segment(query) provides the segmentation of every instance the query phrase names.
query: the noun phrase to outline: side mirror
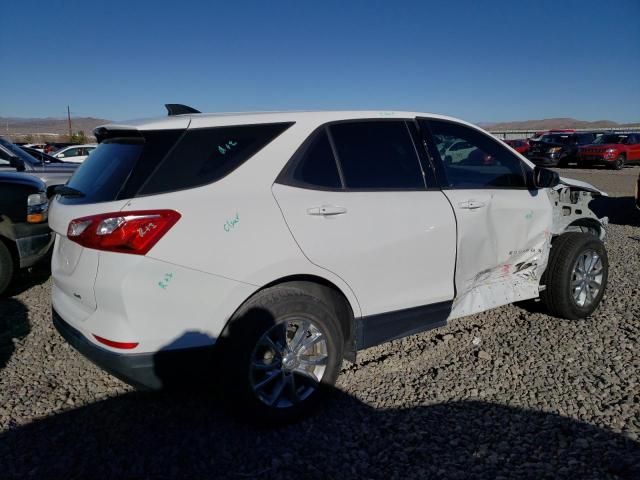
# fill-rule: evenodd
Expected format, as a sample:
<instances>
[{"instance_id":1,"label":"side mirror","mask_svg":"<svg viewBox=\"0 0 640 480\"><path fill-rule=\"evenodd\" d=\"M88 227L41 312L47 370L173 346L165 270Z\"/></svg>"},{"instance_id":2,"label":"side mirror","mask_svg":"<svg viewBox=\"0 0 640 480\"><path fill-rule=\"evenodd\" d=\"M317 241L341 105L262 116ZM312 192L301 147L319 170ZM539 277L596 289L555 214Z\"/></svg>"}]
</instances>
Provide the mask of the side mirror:
<instances>
[{"instance_id":1,"label":"side mirror","mask_svg":"<svg viewBox=\"0 0 640 480\"><path fill-rule=\"evenodd\" d=\"M548 169L543 168L536 166L533 173L533 183L536 188L550 188L554 187L560 183L559 177L558 173Z\"/></svg>"},{"instance_id":2,"label":"side mirror","mask_svg":"<svg viewBox=\"0 0 640 480\"><path fill-rule=\"evenodd\" d=\"M14 168L19 172L21 172L25 171L25 164L23 160L17 157L10 157L10 165Z\"/></svg>"},{"instance_id":3,"label":"side mirror","mask_svg":"<svg viewBox=\"0 0 640 480\"><path fill-rule=\"evenodd\" d=\"M55 157L60 158L64 158L65 156L65 154L63 153L59 154Z\"/></svg>"}]
</instances>

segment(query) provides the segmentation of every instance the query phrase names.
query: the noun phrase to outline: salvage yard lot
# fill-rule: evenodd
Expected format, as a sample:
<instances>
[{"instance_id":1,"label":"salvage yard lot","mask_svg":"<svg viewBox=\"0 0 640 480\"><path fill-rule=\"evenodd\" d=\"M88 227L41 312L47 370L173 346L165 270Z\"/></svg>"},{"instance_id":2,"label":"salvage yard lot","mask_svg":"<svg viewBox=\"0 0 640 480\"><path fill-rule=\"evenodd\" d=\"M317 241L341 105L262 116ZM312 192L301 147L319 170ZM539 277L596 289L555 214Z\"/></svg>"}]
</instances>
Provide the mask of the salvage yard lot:
<instances>
[{"instance_id":1,"label":"salvage yard lot","mask_svg":"<svg viewBox=\"0 0 640 480\"><path fill-rule=\"evenodd\" d=\"M345 363L330 405L310 419L278 430L257 429L232 421L215 401L200 393L181 392L160 394L140 394L89 363L64 342L53 329L50 319L50 280L45 271L21 280L13 289L13 296L0 299L0 477L81 478L88 476L134 478L210 477L215 478L524 478L640 478L640 212L634 209L632 197L640 167L628 167L621 171L562 169L560 175L591 182L612 196L594 201L597 213L611 217L606 241L610 262L609 286L601 305L592 317L578 321L559 320L536 312L536 306L510 306L450 322L448 327L385 344L359 353L357 365Z\"/></svg>"}]
</instances>

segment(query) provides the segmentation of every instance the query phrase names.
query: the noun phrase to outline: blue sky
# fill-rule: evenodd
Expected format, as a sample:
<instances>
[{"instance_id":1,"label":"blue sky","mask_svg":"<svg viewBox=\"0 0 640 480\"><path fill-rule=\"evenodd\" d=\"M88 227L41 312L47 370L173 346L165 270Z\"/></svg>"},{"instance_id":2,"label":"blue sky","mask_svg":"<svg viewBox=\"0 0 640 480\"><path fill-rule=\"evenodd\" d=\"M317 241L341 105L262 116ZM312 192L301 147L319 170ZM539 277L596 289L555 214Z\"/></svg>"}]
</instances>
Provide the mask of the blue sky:
<instances>
[{"instance_id":1,"label":"blue sky","mask_svg":"<svg viewBox=\"0 0 640 480\"><path fill-rule=\"evenodd\" d=\"M22 1L5 4L0 35L0 57L3 67L0 77L0 116L35 117L64 117L68 103L74 115L118 120L165 114L163 103L185 103L204 111L285 110L292 109L406 109L448 114L476 122L532 119L567 116L588 120L640 121L640 0L577 1L330 1L133 1Z\"/></svg>"}]
</instances>

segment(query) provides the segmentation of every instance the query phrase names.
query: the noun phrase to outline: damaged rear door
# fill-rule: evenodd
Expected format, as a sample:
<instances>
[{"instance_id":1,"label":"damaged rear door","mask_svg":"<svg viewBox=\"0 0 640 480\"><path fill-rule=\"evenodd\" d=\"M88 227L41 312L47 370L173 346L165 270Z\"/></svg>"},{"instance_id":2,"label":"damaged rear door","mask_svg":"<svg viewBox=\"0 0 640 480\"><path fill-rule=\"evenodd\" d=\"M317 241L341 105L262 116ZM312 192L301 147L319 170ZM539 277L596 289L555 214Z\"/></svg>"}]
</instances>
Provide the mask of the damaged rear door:
<instances>
[{"instance_id":1,"label":"damaged rear door","mask_svg":"<svg viewBox=\"0 0 640 480\"><path fill-rule=\"evenodd\" d=\"M546 266L551 236L552 208L548 195L544 190L528 189L526 174L527 166L499 141L477 129L455 122L431 119L419 119L431 155L439 171L443 190L455 212L458 230L456 269L455 279L456 297L450 318L456 318L517 301L537 297L539 293L539 279ZM448 146L462 140L474 147L462 158L446 156Z\"/></svg>"}]
</instances>

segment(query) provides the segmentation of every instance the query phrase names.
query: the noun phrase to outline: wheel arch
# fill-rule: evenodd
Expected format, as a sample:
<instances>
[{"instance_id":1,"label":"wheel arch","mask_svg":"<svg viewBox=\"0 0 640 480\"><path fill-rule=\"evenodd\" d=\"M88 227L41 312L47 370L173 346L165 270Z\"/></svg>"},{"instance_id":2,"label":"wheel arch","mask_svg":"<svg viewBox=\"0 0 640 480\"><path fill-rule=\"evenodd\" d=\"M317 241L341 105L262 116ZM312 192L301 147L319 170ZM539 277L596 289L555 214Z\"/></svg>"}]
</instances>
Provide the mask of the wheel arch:
<instances>
[{"instance_id":1,"label":"wheel arch","mask_svg":"<svg viewBox=\"0 0 640 480\"><path fill-rule=\"evenodd\" d=\"M356 349L355 345L356 333L356 312L359 312L359 306L352 304L347 294L333 282L321 276L310 274L295 274L276 279L264 285L257 289L248 297L238 307L231 316L222 331L225 331L237 312L248 302L258 294L268 288L280 286L286 286L296 288L325 300L335 307L335 313L340 323L344 336L344 357L348 360L354 362Z\"/></svg>"},{"instance_id":2,"label":"wheel arch","mask_svg":"<svg viewBox=\"0 0 640 480\"><path fill-rule=\"evenodd\" d=\"M569 232L578 232L589 233L597 237L602 240L605 235L605 230L602 224L597 220L592 218L584 217L586 218L581 218L574 221L567 226L564 231L559 234L561 235L565 234Z\"/></svg>"}]
</instances>

